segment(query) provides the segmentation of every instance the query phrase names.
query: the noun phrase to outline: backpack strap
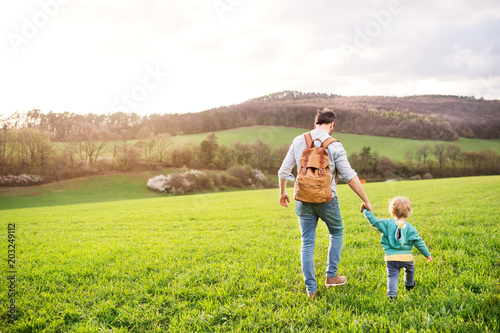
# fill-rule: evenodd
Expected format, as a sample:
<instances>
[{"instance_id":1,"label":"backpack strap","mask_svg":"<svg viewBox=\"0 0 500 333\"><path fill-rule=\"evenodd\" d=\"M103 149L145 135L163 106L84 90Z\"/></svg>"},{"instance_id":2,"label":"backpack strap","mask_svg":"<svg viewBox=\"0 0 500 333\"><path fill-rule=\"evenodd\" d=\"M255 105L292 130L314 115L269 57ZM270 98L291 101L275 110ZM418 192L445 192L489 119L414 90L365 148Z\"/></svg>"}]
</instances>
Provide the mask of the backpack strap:
<instances>
[{"instance_id":1,"label":"backpack strap","mask_svg":"<svg viewBox=\"0 0 500 333\"><path fill-rule=\"evenodd\" d=\"M303 175L305 175L308 162L309 153L309 149L314 147L313 141L310 132L308 132L303 134L304 137L306 142L306 152L304 161L304 165L302 171Z\"/></svg>"},{"instance_id":2,"label":"backpack strap","mask_svg":"<svg viewBox=\"0 0 500 333\"><path fill-rule=\"evenodd\" d=\"M306 145L307 147L314 148L313 143L313 141L312 136L310 132L306 132L308 133L304 133L304 137L306 141Z\"/></svg>"},{"instance_id":3,"label":"backpack strap","mask_svg":"<svg viewBox=\"0 0 500 333\"><path fill-rule=\"evenodd\" d=\"M330 136L322 142L321 146L320 165L319 174L321 175L323 174L324 166L324 156L323 152L328 148L328 146L334 142L340 142Z\"/></svg>"},{"instance_id":4,"label":"backpack strap","mask_svg":"<svg viewBox=\"0 0 500 333\"><path fill-rule=\"evenodd\" d=\"M338 142L340 141L331 137L330 137L326 139L322 144L325 149L332 143L334 142Z\"/></svg>"},{"instance_id":5,"label":"backpack strap","mask_svg":"<svg viewBox=\"0 0 500 333\"><path fill-rule=\"evenodd\" d=\"M310 148L314 148L313 142L317 140L321 142L321 140L319 139L312 139L312 136L310 132L308 132L303 134L304 137L306 142L306 146ZM331 143L335 142L339 142L340 141L330 136L321 143L321 146L325 148L326 149Z\"/></svg>"}]
</instances>

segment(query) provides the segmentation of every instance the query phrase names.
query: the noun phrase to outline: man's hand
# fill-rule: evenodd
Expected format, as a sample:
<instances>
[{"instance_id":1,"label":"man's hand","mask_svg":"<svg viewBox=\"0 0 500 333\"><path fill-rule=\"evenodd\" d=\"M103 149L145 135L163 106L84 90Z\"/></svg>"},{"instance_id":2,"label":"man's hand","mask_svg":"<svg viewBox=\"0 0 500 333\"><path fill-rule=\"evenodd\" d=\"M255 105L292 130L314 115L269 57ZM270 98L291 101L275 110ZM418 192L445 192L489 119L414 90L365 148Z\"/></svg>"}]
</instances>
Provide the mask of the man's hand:
<instances>
[{"instance_id":1,"label":"man's hand","mask_svg":"<svg viewBox=\"0 0 500 333\"><path fill-rule=\"evenodd\" d=\"M363 202L361 205L360 212L362 213L364 208L368 209L369 211L373 213L373 210L370 203L368 202Z\"/></svg>"},{"instance_id":2,"label":"man's hand","mask_svg":"<svg viewBox=\"0 0 500 333\"><path fill-rule=\"evenodd\" d=\"M428 263L432 261L432 257L430 255L428 258L427 256L427 261Z\"/></svg>"},{"instance_id":3,"label":"man's hand","mask_svg":"<svg viewBox=\"0 0 500 333\"><path fill-rule=\"evenodd\" d=\"M280 204L285 207L288 207L288 204L290 201L288 193L284 192L286 193L281 193L280 196Z\"/></svg>"},{"instance_id":4,"label":"man's hand","mask_svg":"<svg viewBox=\"0 0 500 333\"><path fill-rule=\"evenodd\" d=\"M370 203L368 198L359 179L360 178L356 175L355 177L350 180L349 180L348 184L353 191L358 195L363 202L363 204L361 207L361 213L363 208L367 209L373 213L373 210Z\"/></svg>"}]
</instances>

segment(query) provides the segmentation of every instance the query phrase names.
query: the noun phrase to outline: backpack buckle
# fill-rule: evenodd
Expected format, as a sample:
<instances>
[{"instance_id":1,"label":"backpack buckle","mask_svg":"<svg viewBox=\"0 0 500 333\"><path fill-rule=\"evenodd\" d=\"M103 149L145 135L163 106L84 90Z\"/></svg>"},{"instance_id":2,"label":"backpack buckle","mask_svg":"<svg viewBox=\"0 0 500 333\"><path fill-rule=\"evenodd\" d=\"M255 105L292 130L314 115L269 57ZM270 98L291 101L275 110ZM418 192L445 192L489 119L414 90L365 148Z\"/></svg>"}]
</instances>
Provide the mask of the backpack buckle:
<instances>
[{"instance_id":1,"label":"backpack buckle","mask_svg":"<svg viewBox=\"0 0 500 333\"><path fill-rule=\"evenodd\" d=\"M322 176L324 172L322 171L325 169L319 169L319 175Z\"/></svg>"}]
</instances>

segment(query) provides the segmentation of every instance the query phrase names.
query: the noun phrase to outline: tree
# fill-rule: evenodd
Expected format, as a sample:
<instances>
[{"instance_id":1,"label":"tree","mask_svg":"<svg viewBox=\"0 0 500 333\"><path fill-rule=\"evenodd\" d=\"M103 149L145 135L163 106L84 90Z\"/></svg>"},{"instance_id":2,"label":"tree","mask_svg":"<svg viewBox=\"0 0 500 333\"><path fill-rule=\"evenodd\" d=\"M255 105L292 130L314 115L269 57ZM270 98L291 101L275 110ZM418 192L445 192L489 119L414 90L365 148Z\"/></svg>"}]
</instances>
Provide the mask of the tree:
<instances>
[{"instance_id":1,"label":"tree","mask_svg":"<svg viewBox=\"0 0 500 333\"><path fill-rule=\"evenodd\" d=\"M420 166L420 161L422 161L422 162L425 167L426 163L426 160L429 155L431 151L430 146L427 144L421 144L417 149L415 153L415 156L417 160L417 165Z\"/></svg>"},{"instance_id":2,"label":"tree","mask_svg":"<svg viewBox=\"0 0 500 333\"><path fill-rule=\"evenodd\" d=\"M394 177L398 169L398 166L390 159L386 157L383 157L378 160L377 167L377 173L381 175L385 178L390 178Z\"/></svg>"},{"instance_id":3,"label":"tree","mask_svg":"<svg viewBox=\"0 0 500 333\"><path fill-rule=\"evenodd\" d=\"M498 173L500 167L499 162L499 154L495 151L491 149L483 149L479 154L480 159L481 159L484 164L484 166L486 174L493 174Z\"/></svg>"},{"instance_id":4,"label":"tree","mask_svg":"<svg viewBox=\"0 0 500 333\"><path fill-rule=\"evenodd\" d=\"M236 164L236 150L226 145L221 145L218 150L217 158L216 161L216 165L218 169L226 170L227 169Z\"/></svg>"},{"instance_id":5,"label":"tree","mask_svg":"<svg viewBox=\"0 0 500 333\"><path fill-rule=\"evenodd\" d=\"M242 165L250 164L251 158L253 153L251 149L250 145L238 141L233 143L233 148L235 151L237 164Z\"/></svg>"},{"instance_id":6,"label":"tree","mask_svg":"<svg viewBox=\"0 0 500 333\"><path fill-rule=\"evenodd\" d=\"M271 162L270 169L274 170L278 170L280 167L284 158L285 158L287 154L289 149L289 144L285 144L282 146L274 149L271 158Z\"/></svg>"},{"instance_id":7,"label":"tree","mask_svg":"<svg viewBox=\"0 0 500 333\"><path fill-rule=\"evenodd\" d=\"M177 146L171 150L172 156L172 165L175 167L181 167L185 166L188 167L193 167L195 163L195 156L199 149L199 145L194 142L188 142Z\"/></svg>"},{"instance_id":8,"label":"tree","mask_svg":"<svg viewBox=\"0 0 500 333\"><path fill-rule=\"evenodd\" d=\"M142 149L144 156L144 157L146 164L150 165L154 164L153 155L153 149L155 148L155 144L156 142L154 138L148 138L148 139L141 141Z\"/></svg>"},{"instance_id":9,"label":"tree","mask_svg":"<svg viewBox=\"0 0 500 333\"><path fill-rule=\"evenodd\" d=\"M372 154L371 148L370 146L367 146L363 147L360 154L359 154L361 166L360 167L360 171L365 174L374 174L377 167L377 162L378 158L376 153Z\"/></svg>"},{"instance_id":10,"label":"tree","mask_svg":"<svg viewBox=\"0 0 500 333\"><path fill-rule=\"evenodd\" d=\"M34 128L24 128L16 131L9 138L10 144L14 158L13 163L11 166L13 172L20 173L24 172L45 174L46 169L45 168L49 160L54 156L55 151L48 135Z\"/></svg>"},{"instance_id":11,"label":"tree","mask_svg":"<svg viewBox=\"0 0 500 333\"><path fill-rule=\"evenodd\" d=\"M40 168L40 171L42 175L46 173L46 167L49 161L55 154L55 150L51 141L48 134L39 131L31 138L33 139L38 159L38 164Z\"/></svg>"},{"instance_id":12,"label":"tree","mask_svg":"<svg viewBox=\"0 0 500 333\"><path fill-rule=\"evenodd\" d=\"M78 132L79 132L75 137L78 144L81 156L88 162L89 166L93 166L99 156L103 153L104 149L109 142L109 138L110 136L109 131L102 129L97 128L94 126L87 123L83 123L79 125Z\"/></svg>"},{"instance_id":13,"label":"tree","mask_svg":"<svg viewBox=\"0 0 500 333\"><path fill-rule=\"evenodd\" d=\"M455 169L456 167L457 162L459 161L460 155L462 152L461 148L458 146L454 144L449 144L446 150L446 157L450 160L452 164L452 168Z\"/></svg>"},{"instance_id":14,"label":"tree","mask_svg":"<svg viewBox=\"0 0 500 333\"><path fill-rule=\"evenodd\" d=\"M163 165L165 162L166 157L168 152L168 150L171 144L170 135L168 134L161 134L156 136L156 137L152 139L153 141L152 151L154 159L159 165Z\"/></svg>"},{"instance_id":15,"label":"tree","mask_svg":"<svg viewBox=\"0 0 500 333\"><path fill-rule=\"evenodd\" d=\"M440 173L441 177L443 173L443 167L445 163L446 159L446 153L447 145L444 143L436 143L434 146L433 151L432 151L434 155L438 161L439 165Z\"/></svg>"},{"instance_id":16,"label":"tree","mask_svg":"<svg viewBox=\"0 0 500 333\"><path fill-rule=\"evenodd\" d=\"M270 146L259 139L254 143L251 146L253 153L252 155L253 157L251 165L255 168L262 170L268 170L270 165L271 159L271 150Z\"/></svg>"},{"instance_id":17,"label":"tree","mask_svg":"<svg viewBox=\"0 0 500 333\"><path fill-rule=\"evenodd\" d=\"M200 157L201 161L205 167L212 168L214 165L214 161L217 154L218 144L216 134L212 133L207 136L207 139L203 140L200 145Z\"/></svg>"},{"instance_id":18,"label":"tree","mask_svg":"<svg viewBox=\"0 0 500 333\"><path fill-rule=\"evenodd\" d=\"M3 123L2 128L2 132L0 138L0 175L4 174L7 162L7 136L9 128L8 127L7 123Z\"/></svg>"},{"instance_id":19,"label":"tree","mask_svg":"<svg viewBox=\"0 0 500 333\"><path fill-rule=\"evenodd\" d=\"M478 169L478 164L480 168L479 157L479 153L473 151L469 151L465 153L464 162L464 175L466 175L467 169L472 169L473 175Z\"/></svg>"}]
</instances>

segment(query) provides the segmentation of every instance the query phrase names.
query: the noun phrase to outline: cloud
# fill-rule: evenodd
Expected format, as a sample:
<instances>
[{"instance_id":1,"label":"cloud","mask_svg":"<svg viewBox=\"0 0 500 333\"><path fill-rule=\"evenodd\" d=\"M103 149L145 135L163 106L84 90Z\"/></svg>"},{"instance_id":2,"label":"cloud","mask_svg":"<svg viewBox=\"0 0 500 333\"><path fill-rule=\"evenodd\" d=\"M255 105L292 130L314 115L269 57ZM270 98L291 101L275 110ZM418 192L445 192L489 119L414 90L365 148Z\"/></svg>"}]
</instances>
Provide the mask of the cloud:
<instances>
[{"instance_id":1,"label":"cloud","mask_svg":"<svg viewBox=\"0 0 500 333\"><path fill-rule=\"evenodd\" d=\"M411 95L417 93L435 93L483 96L489 98L500 98L499 80L500 40L497 36L500 25L500 2L491 0L472 2L463 0L445 1L380 0L349 2L318 0L291 3L283 0L269 2L243 0L237 1L219 0L231 8L222 13L215 8L216 0L112 0L92 1L74 0L61 4L43 27L15 52L7 36L14 33L22 36L24 25L43 10L43 5L63 0L40 0L2 3L0 10L5 58L0 67L4 79L0 84L0 112L5 113L40 108L44 111L109 112L114 100L141 85L149 67L159 66L170 75L131 111L143 114L157 112L194 112L217 106L237 103L253 97L287 89L348 94Z\"/></svg>"}]
</instances>

